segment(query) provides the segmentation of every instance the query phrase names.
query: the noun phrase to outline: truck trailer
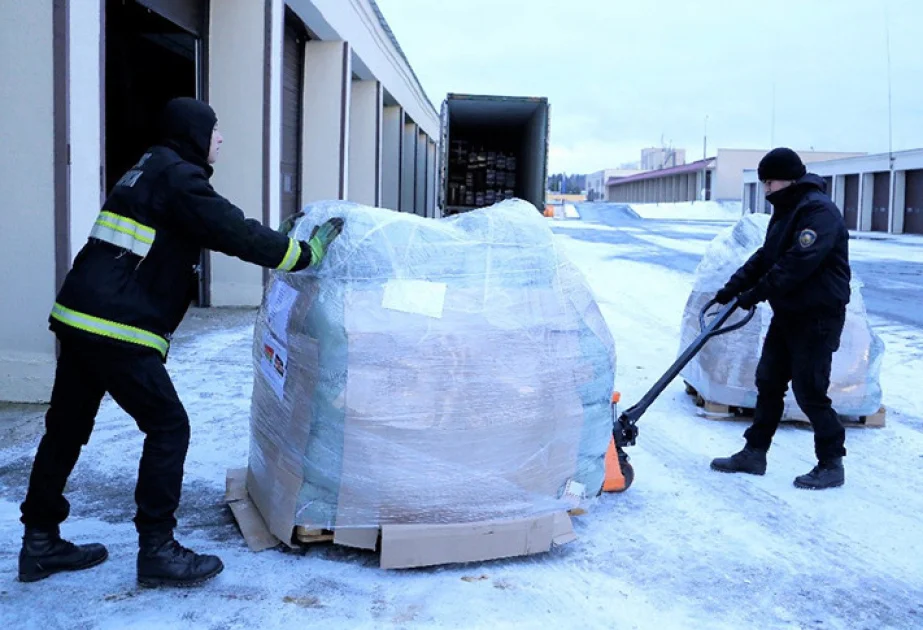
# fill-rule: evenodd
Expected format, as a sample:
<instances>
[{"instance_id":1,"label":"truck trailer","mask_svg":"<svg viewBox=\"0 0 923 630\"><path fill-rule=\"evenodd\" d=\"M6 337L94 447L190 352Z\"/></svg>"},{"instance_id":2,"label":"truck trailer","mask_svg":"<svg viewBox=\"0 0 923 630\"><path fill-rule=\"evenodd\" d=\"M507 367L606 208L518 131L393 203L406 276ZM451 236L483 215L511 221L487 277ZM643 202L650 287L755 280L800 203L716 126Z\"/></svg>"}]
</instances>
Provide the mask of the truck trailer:
<instances>
[{"instance_id":1,"label":"truck trailer","mask_svg":"<svg viewBox=\"0 0 923 630\"><path fill-rule=\"evenodd\" d=\"M540 212L544 212L546 187L549 138L550 106L547 98L459 94L449 93L442 104L439 203L443 217L491 205L505 199L517 198L530 202Z\"/></svg>"}]
</instances>

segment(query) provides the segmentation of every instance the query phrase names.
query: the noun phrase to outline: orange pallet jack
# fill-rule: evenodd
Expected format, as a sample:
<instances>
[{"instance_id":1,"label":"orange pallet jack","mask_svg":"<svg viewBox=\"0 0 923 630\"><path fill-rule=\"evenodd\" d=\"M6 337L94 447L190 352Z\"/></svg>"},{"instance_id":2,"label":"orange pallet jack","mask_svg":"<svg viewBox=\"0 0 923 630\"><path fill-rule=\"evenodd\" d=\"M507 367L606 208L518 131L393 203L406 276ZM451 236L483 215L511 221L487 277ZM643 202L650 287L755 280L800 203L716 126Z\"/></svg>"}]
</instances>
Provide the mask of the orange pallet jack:
<instances>
[{"instance_id":1,"label":"orange pallet jack","mask_svg":"<svg viewBox=\"0 0 923 630\"><path fill-rule=\"evenodd\" d=\"M634 471L624 447L635 445L638 434L637 422L640 418L672 381L711 338L740 329L750 321L756 312L756 307L751 307L747 315L739 321L727 326L723 326L738 306L737 297L712 315L711 321L706 324L706 317L710 308L718 303L711 299L701 310L699 319L700 333L696 338L680 355L666 372L651 388L638 403L626 410L616 419L617 404L622 396L616 391L612 397L613 435L605 457L605 473L603 486L600 492L618 493L626 491L634 482Z\"/></svg>"}]
</instances>

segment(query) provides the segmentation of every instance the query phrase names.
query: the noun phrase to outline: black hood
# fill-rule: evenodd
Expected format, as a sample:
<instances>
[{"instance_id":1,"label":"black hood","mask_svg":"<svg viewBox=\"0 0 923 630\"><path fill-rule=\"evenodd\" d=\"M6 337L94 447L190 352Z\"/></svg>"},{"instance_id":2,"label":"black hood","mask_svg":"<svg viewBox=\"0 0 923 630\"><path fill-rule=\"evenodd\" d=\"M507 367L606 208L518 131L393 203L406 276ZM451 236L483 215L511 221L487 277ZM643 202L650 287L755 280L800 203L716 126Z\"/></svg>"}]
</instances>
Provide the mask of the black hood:
<instances>
[{"instance_id":1,"label":"black hood","mask_svg":"<svg viewBox=\"0 0 923 630\"><path fill-rule=\"evenodd\" d=\"M165 146L172 148L184 159L203 167L210 176L213 168L207 163L212 134L217 121L217 116L211 107L205 102L187 97L180 97L168 102L162 114L159 130L159 142Z\"/></svg>"},{"instance_id":2,"label":"black hood","mask_svg":"<svg viewBox=\"0 0 923 630\"><path fill-rule=\"evenodd\" d=\"M766 198L775 208L781 211L786 211L795 207L804 195L813 190L818 190L826 194L826 181L821 177L812 173L807 173L791 185L783 189L769 195Z\"/></svg>"}]
</instances>

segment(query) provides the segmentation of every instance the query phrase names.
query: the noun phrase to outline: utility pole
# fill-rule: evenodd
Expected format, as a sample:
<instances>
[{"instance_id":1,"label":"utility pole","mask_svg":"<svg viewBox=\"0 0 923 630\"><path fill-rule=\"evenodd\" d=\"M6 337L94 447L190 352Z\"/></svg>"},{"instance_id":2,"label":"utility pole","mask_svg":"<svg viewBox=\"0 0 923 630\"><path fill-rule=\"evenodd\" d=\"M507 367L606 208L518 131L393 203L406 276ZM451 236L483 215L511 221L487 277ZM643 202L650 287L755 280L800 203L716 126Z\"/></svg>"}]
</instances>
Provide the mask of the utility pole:
<instances>
[{"instance_id":1,"label":"utility pole","mask_svg":"<svg viewBox=\"0 0 923 630\"><path fill-rule=\"evenodd\" d=\"M774 137L775 129L776 107L776 83L777 82L773 81L772 86L772 99L771 120L770 149L775 148L775 142Z\"/></svg>"},{"instance_id":2,"label":"utility pole","mask_svg":"<svg viewBox=\"0 0 923 630\"><path fill-rule=\"evenodd\" d=\"M708 116L707 113L704 120L703 135L703 157L702 186L702 201L706 201L706 196L707 166L707 128Z\"/></svg>"},{"instance_id":3,"label":"utility pole","mask_svg":"<svg viewBox=\"0 0 923 630\"><path fill-rule=\"evenodd\" d=\"M704 120L703 141L703 160L707 159L707 129L708 115L706 115Z\"/></svg>"},{"instance_id":4,"label":"utility pole","mask_svg":"<svg viewBox=\"0 0 923 630\"><path fill-rule=\"evenodd\" d=\"M887 0L884 4L886 45L887 72L888 92L888 133L889 161L891 165L891 170L893 171L894 156L893 153L893 132L892 109L892 83L891 60L890 31L888 5Z\"/></svg>"},{"instance_id":5,"label":"utility pole","mask_svg":"<svg viewBox=\"0 0 923 630\"><path fill-rule=\"evenodd\" d=\"M886 47L887 71L888 99L888 137L889 159L889 207L887 211L888 221L888 225L887 232L891 232L893 228L893 213L896 207L895 200L896 189L895 172L894 166L895 160L893 149L892 93L891 51L890 38L890 22L888 8L888 1L884 1Z\"/></svg>"}]
</instances>

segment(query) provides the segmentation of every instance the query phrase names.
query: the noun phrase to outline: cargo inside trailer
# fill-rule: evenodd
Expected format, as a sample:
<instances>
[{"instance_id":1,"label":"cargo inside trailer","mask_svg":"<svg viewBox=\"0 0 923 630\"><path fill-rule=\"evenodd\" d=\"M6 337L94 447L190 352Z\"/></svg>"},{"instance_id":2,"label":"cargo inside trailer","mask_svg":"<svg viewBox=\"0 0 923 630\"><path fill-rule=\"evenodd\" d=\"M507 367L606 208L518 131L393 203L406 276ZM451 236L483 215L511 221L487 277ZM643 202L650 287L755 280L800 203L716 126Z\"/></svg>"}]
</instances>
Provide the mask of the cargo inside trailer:
<instances>
[{"instance_id":1,"label":"cargo inside trailer","mask_svg":"<svg viewBox=\"0 0 923 630\"><path fill-rule=\"evenodd\" d=\"M508 198L520 198L533 204L540 212L544 208L547 149L548 104L546 100L511 97L475 97L455 98L451 96L447 99L448 141L447 168L444 195L444 214L448 215L490 205Z\"/></svg>"}]
</instances>

